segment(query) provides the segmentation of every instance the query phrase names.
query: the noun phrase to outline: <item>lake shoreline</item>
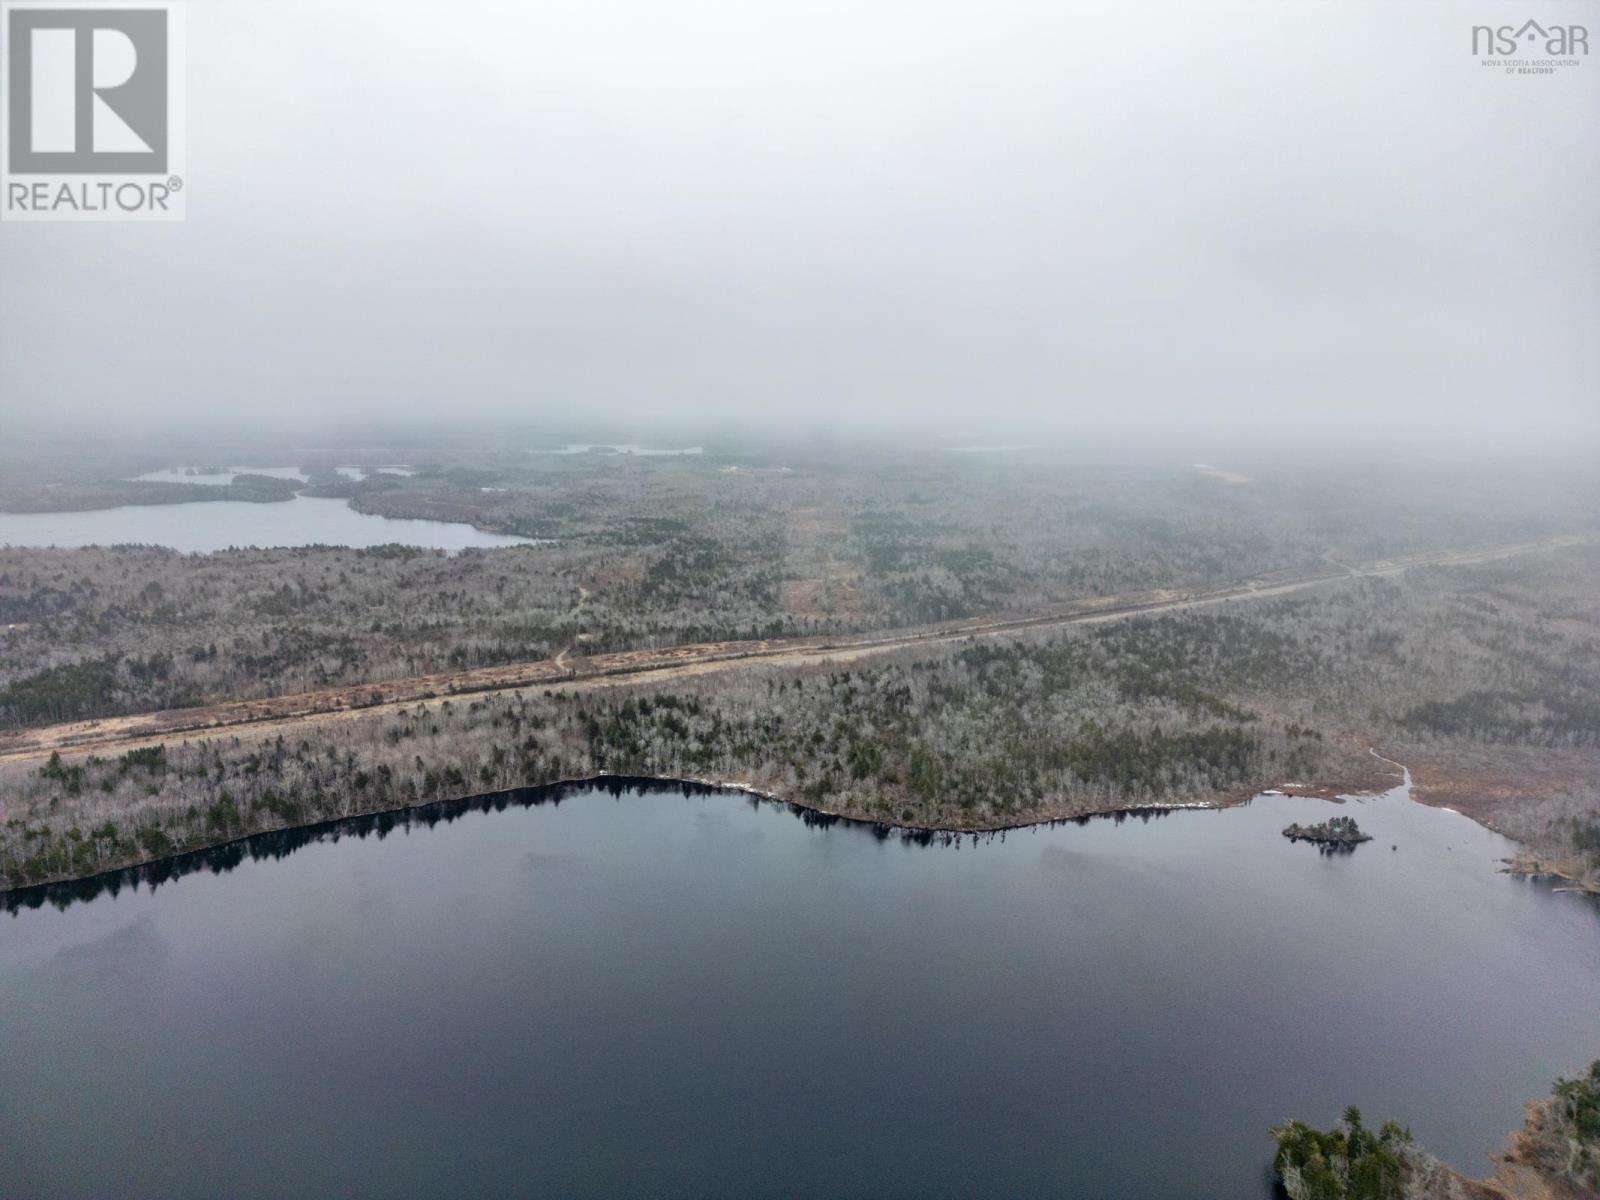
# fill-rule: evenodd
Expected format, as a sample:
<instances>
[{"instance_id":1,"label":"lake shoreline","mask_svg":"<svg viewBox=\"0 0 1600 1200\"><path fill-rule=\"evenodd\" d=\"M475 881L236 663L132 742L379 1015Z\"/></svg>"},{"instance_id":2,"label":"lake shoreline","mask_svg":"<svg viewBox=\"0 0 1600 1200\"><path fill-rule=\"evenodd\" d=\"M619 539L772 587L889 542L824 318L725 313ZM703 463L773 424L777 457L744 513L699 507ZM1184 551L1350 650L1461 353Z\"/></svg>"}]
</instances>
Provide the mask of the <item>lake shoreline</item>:
<instances>
[{"instance_id":1,"label":"lake shoreline","mask_svg":"<svg viewBox=\"0 0 1600 1200\"><path fill-rule=\"evenodd\" d=\"M960 825L941 824L925 825L890 822L793 799L747 782L688 776L657 776L599 772L511 788L432 798L414 803L378 807L305 822L271 826L184 848L178 852L131 859L87 874L66 873L16 886L0 886L0 907L15 908L22 897L58 889L72 889L246 845L254 840L285 835L313 835L347 823L422 812L435 807L461 805L530 793L551 795L577 788L674 788L739 793L759 801L781 806L811 823L848 824L874 830L882 836L918 841L1001 834L1012 831L1118 816L1162 815L1180 811L1219 811L1248 801L1259 792L1207 801L1186 801L1170 803L1133 802L1004 823Z\"/></svg>"},{"instance_id":2,"label":"lake shoreline","mask_svg":"<svg viewBox=\"0 0 1600 1200\"><path fill-rule=\"evenodd\" d=\"M1600 884L1576 873L1576 868L1564 863L1551 863L1536 857L1529 853L1520 853L1513 857L1504 859L1500 873L1513 877L1529 879L1559 879L1569 886L1557 889L1600 897Z\"/></svg>"},{"instance_id":3,"label":"lake shoreline","mask_svg":"<svg viewBox=\"0 0 1600 1200\"><path fill-rule=\"evenodd\" d=\"M1146 1005L1128 1015L1118 973L1176 954L1163 978L1186 979L1219 943L1248 964L1273 947L1322 963L1316 942L1281 928L1288 911L1312 931L1342 899L1377 913L1394 898L1439 896L1453 926L1470 927L1472 905L1451 901L1451 881L1478 897L1501 892L1518 913L1546 909L1587 934L1593 923L1542 888L1506 888L1486 860L1436 853L1406 864L1372 853L1331 868L1281 849L1277 829L1289 818L1320 819L1320 805L1264 793L1216 820L1123 822L1110 813L1073 819L1076 827L950 843L786 802L781 787L737 771L689 771L669 779L596 772L572 782L417 805L253 837L160 866L17 897L10 976L30 983L10 1022L17 1062L47 1073L98 997L125 1024L105 1039L141 1059L149 1010L161 1015L153 1037L167 1075L205 1080L241 1046L261 1046L286 1078L321 1069L330 1045L365 1059L374 1021L424 1028L458 1054L443 1066L446 1088L477 1086L479 1054L542 1053L548 1023L566 1012L631 1071L659 1034L722 994L731 999L734 1046L773 1045L773 1022L825 1008L833 986L821 963L860 963L877 995L895 995L959 946L979 956L962 995L922 994L944 1025L883 1044L881 1026L867 1026L852 1046L827 1033L789 1043L789 1062L859 1062L862 1045L882 1046L884 1068L920 1083L923 1045L956 1041L995 1005L1058 1031L1062 994L1079 1029L1124 1014L1129 1040L1111 1045L1074 1095L1089 1099L1125 1056L1142 1063L1141 1088L1166 1082L1165 1053L1145 1054L1140 1030L1176 1029L1211 1011L1267 1065L1297 1027L1261 1035L1259 1014L1226 1002L1254 977L1232 969L1182 996L1145 988ZM1336 1082L1273 1107L1326 1119L1347 1099L1373 1111L1434 1120L1428 1145L1463 1179L1514 1123L1500 1118L1540 1086L1519 1076L1513 1093L1486 1098L1467 1085L1441 1089L1475 1097L1434 1113L1418 1096ZM1214 1117L1185 1160L1247 1184L1262 1170L1264 1122L1257 1105ZM1479 851L1500 841L1393 791L1356 814L1387 842L1414 826L1471 836ZM1096 1154L1061 1166L1046 1145L1013 1192L1041 1196L1062 1179L1093 1178L1107 1167ZM969 1048L971 1063L1000 1068L1002 1081L1050 1094L1068 1075L1056 1066L1005 1075L1007 1034ZM719 1057L727 1021L713 1013L685 1039L714 1074L737 1081L741 1060ZM408 1069L381 1072L422 1097L439 1086L430 1043L413 1041ZM1291 1014L1326 981L1286 965L1271 1006ZM1390 973L1418 931L1391 926L1382 932L1382 974ZM686 966L681 954L708 930L747 934ZM1567 1034L1551 1076L1574 1066L1588 1039ZM529 1078L555 1078L518 1062L505 1076L519 1099ZM852 1099L851 1117L883 1101L873 1077ZM332 1021L339 1034L294 1034L310 1013ZM1518 1054L1502 1045L1471 1070L1480 1077ZM1191 1097L1167 1098L1158 1112L1186 1121ZM1361 1015L1347 1013L1329 1044L1337 1053ZM1230 1036L1211 1037L1216 1062L1235 1056ZM1460 938L1454 966L1471 966L1477 949ZM596 991L569 982L597 961ZM1010 993L1006 962L1021 972L1027 989ZM669 1052L661 1071L674 1081L683 1056ZM295 1182L300 1195L331 1186L318 1179ZM1177 1196L1156 1175L1146 1194ZM725 987L714 963L738 963ZM1030 955L1046 929L1060 938ZM588 1041L572 1061L596 1062ZM828 1135L850 1143L849 1121ZM746 979L771 984L753 998Z\"/></svg>"},{"instance_id":4,"label":"lake shoreline","mask_svg":"<svg viewBox=\"0 0 1600 1200\"><path fill-rule=\"evenodd\" d=\"M1160 802L1130 800L1068 812L1042 813L1013 821L963 824L942 823L924 824L891 821L795 799L746 781L690 776L656 776L602 771L510 788L431 798L414 803L384 806L298 823L287 823L235 834L173 852L128 859L89 873L66 873L17 885L0 886L0 908L35 907L27 902L36 893L42 897L54 889L76 890L117 878L243 846L256 839L299 834L313 835L342 824L420 812L431 808L531 793L552 794L576 788L685 788L740 793L756 800L782 806L809 823L845 823L871 829L881 837L928 843L941 839L978 838L1022 830L1084 822L1095 818L1144 817L1187 811L1221 811L1244 804L1261 795L1283 795L1341 803L1347 797L1376 796L1386 789L1364 786L1341 788L1330 785L1285 784L1273 789L1241 788L1209 799Z\"/></svg>"},{"instance_id":5,"label":"lake shoreline","mask_svg":"<svg viewBox=\"0 0 1600 1200\"><path fill-rule=\"evenodd\" d=\"M208 485L192 485L197 491L223 493L168 500L132 500L120 495L90 506L44 507L0 506L0 545L18 549L75 549L139 546L171 550L184 555L212 555L235 549L298 549L321 545L360 550L395 544L454 554L466 549L500 549L547 544L552 540L496 529L478 517L453 520L428 512L400 515L368 511L347 498L317 495L308 487L285 495L251 496ZM150 484L151 489L185 485Z\"/></svg>"}]
</instances>

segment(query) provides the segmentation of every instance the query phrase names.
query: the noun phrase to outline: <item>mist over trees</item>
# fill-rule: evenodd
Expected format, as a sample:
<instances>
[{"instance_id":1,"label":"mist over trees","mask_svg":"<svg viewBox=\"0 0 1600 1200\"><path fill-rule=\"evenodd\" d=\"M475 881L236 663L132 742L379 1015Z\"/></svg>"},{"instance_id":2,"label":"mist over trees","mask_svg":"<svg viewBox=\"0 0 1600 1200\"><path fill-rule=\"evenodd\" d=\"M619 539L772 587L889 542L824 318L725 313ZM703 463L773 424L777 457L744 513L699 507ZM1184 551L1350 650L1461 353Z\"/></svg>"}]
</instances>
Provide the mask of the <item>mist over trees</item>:
<instances>
[{"instance_id":1,"label":"mist over trees","mask_svg":"<svg viewBox=\"0 0 1600 1200\"><path fill-rule=\"evenodd\" d=\"M301 468L313 481L332 478L364 512L454 521L554 540L544 544L449 554L410 547L238 549L200 556L131 545L67 550L0 547L0 728L256 698L478 667L714 641L847 634L1038 610L1137 591L1194 589L1345 570L1341 565L1583 528L1591 513L1582 486L1534 472L1493 475L1372 467L1344 478L1304 479L1269 462L1244 483L1225 482L1183 463L1093 463L1043 449L985 456L935 448L897 454L866 446L830 457L760 446L694 456L565 455L480 448L471 462L356 482L312 461ZM1415 713L1417 732L1523 719L1517 698L1485 685L1480 695L1439 697ZM60 505L80 486L34 483L13 489ZM225 488L170 484L212 497Z\"/></svg>"}]
</instances>

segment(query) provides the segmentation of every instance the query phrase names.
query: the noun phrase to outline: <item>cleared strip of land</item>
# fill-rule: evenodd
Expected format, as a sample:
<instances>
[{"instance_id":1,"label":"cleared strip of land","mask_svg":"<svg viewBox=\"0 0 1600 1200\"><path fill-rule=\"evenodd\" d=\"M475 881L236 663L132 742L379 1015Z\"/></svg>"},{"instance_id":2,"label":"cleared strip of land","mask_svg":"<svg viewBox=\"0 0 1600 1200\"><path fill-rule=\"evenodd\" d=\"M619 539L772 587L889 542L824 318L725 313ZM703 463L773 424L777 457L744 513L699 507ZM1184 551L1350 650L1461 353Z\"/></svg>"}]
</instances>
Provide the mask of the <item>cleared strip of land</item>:
<instances>
[{"instance_id":1,"label":"cleared strip of land","mask_svg":"<svg viewBox=\"0 0 1600 1200\"><path fill-rule=\"evenodd\" d=\"M564 653L555 659L470 669L274 697L0 732L0 762L42 759L53 753L114 755L174 738L196 741L248 732L291 735L296 728L455 695L505 692L530 687L586 689L731 670L754 664L796 666L848 661L905 648L1038 628L1114 620L1142 614L1183 610L1243 598L1283 595L1343 578L1390 575L1421 566L1469 564L1590 542L1596 535L1578 534L1527 542L1426 553L1359 564L1336 564L1337 569L1303 575L1259 578L1207 591L1153 591L1089 599L1046 612L969 620L907 631L850 638L727 641L573 658Z\"/></svg>"}]
</instances>

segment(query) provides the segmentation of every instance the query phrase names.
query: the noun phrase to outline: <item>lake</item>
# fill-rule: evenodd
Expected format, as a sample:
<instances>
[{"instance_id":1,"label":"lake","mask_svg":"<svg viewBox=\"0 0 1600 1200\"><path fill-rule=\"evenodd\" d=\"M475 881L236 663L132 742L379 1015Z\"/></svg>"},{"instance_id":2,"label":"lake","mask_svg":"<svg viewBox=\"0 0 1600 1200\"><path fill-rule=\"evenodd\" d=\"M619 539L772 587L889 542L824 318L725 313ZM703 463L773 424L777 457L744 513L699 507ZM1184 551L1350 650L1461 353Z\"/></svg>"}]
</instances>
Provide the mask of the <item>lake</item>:
<instances>
[{"instance_id":1,"label":"lake","mask_svg":"<svg viewBox=\"0 0 1600 1200\"><path fill-rule=\"evenodd\" d=\"M239 474L251 474L283 479L304 483L309 481L305 473L298 468L288 467L254 467L250 468L231 468L220 471L205 471L186 468L172 468L154 471L133 477L134 481L145 482L185 483L218 486L230 484ZM345 470L341 468L339 473L346 474Z\"/></svg>"},{"instance_id":2,"label":"lake","mask_svg":"<svg viewBox=\"0 0 1600 1200\"><path fill-rule=\"evenodd\" d=\"M1273 795L1236 809L1042 827L973 842L920 844L853 823L818 824L736 793L618 786L510 794L262 840L199 858L168 882L0 916L0 1192L27 1197L415 1197L505 1195L701 1197L1268 1197L1268 1127L1290 1115L1329 1124L1352 1102L1372 1121L1394 1114L1451 1163L1480 1175L1528 1100L1600 1053L1600 910L1588 899L1495 873L1510 844L1456 814L1412 804L1401 791L1345 808ZM1350 811L1377 840L1337 857L1280 837L1283 825Z\"/></svg>"},{"instance_id":3,"label":"lake","mask_svg":"<svg viewBox=\"0 0 1600 1200\"><path fill-rule=\"evenodd\" d=\"M324 544L362 548L391 543L454 551L466 548L526 544L530 539L482 531L469 524L385 517L357 512L343 499L296 496L292 500L264 503L241 501L204 501L159 505L134 505L80 512L0 513L0 545L73 547L134 543L167 546L188 553L208 553L233 546L284 547Z\"/></svg>"},{"instance_id":4,"label":"lake","mask_svg":"<svg viewBox=\"0 0 1600 1200\"><path fill-rule=\"evenodd\" d=\"M262 475L302 482L310 482L302 469L290 467L235 467L220 471L198 471L193 468L171 468L149 472L135 477L134 481L183 483L222 486L230 483L240 474ZM347 478L359 481L367 478L368 472L365 468L353 466L340 466L332 469ZM415 475L415 470L401 465L374 467L377 472L403 476Z\"/></svg>"}]
</instances>

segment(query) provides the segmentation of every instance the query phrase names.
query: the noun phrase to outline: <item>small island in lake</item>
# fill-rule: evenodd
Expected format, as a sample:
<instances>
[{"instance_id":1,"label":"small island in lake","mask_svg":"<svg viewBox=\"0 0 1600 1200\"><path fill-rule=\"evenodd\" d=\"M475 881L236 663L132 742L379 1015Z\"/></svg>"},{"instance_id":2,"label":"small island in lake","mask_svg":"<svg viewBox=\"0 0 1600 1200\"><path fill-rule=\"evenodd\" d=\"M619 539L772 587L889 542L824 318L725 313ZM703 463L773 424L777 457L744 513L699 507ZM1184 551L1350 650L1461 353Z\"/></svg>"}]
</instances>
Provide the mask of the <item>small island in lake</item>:
<instances>
[{"instance_id":1,"label":"small island in lake","mask_svg":"<svg viewBox=\"0 0 1600 1200\"><path fill-rule=\"evenodd\" d=\"M1306 826L1291 824L1283 830L1283 835L1293 841L1306 840L1327 848L1349 849L1363 842L1372 840L1371 835L1361 832L1355 820L1347 816L1339 816L1318 824Z\"/></svg>"}]
</instances>

